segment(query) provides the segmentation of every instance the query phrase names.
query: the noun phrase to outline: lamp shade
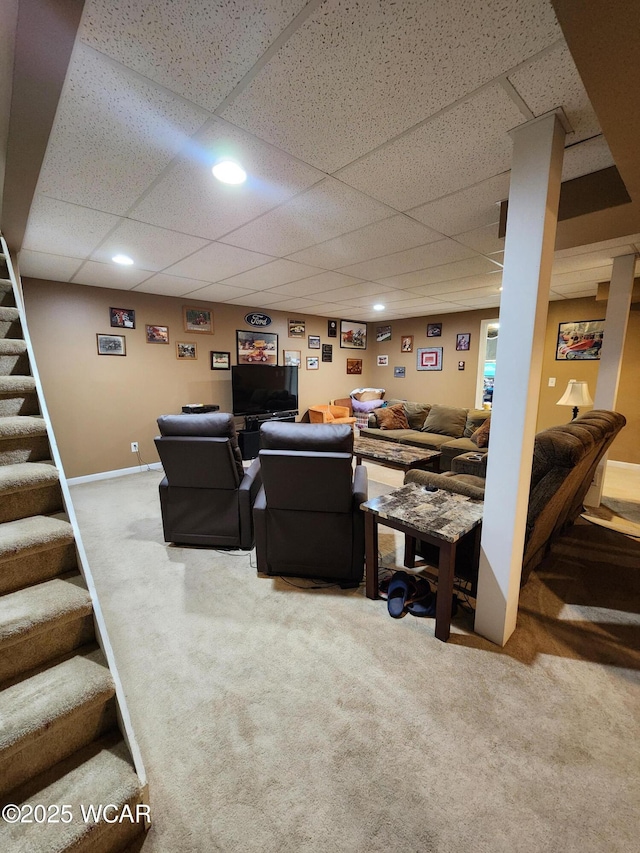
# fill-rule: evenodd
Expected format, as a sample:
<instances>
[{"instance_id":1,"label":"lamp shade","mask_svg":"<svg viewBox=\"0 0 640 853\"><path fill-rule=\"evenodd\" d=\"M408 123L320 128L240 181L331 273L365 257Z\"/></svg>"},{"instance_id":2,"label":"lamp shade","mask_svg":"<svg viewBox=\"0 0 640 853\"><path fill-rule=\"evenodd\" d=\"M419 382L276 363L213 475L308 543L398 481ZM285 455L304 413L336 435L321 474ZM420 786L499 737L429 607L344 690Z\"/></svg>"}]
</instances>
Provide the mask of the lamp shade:
<instances>
[{"instance_id":1,"label":"lamp shade","mask_svg":"<svg viewBox=\"0 0 640 853\"><path fill-rule=\"evenodd\" d=\"M564 405L578 407L588 405L592 405L593 401L590 395L587 381L569 380L567 387L561 398L557 401L557 405Z\"/></svg>"}]
</instances>

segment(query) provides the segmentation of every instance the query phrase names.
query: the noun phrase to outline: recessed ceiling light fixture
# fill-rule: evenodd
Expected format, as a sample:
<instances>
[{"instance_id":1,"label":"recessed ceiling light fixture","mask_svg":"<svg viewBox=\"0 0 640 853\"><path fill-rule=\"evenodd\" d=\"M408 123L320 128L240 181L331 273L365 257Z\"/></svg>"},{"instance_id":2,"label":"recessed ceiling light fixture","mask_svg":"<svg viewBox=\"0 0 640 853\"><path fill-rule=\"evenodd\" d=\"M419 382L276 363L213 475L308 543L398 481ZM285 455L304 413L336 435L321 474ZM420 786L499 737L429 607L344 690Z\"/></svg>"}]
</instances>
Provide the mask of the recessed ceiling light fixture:
<instances>
[{"instance_id":1,"label":"recessed ceiling light fixture","mask_svg":"<svg viewBox=\"0 0 640 853\"><path fill-rule=\"evenodd\" d=\"M215 164L212 169L213 175L221 182L229 184L241 184L246 180L247 175L244 169L236 162L229 160L222 160Z\"/></svg>"},{"instance_id":2,"label":"recessed ceiling light fixture","mask_svg":"<svg viewBox=\"0 0 640 853\"><path fill-rule=\"evenodd\" d=\"M382 304L378 303L373 306L373 309L377 311L381 311L385 309L385 306Z\"/></svg>"},{"instance_id":3,"label":"recessed ceiling light fixture","mask_svg":"<svg viewBox=\"0 0 640 853\"><path fill-rule=\"evenodd\" d=\"M134 262L133 259L126 255L118 254L112 257L112 261L118 264L126 266L133 265Z\"/></svg>"}]
</instances>

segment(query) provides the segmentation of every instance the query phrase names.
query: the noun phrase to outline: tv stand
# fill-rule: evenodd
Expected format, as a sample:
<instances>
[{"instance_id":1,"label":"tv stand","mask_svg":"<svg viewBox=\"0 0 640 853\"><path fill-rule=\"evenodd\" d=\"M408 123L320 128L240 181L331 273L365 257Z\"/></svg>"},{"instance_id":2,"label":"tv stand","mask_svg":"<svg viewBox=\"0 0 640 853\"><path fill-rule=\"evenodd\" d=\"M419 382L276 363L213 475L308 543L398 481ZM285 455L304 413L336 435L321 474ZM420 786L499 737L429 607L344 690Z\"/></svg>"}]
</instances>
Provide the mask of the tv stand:
<instances>
[{"instance_id":1,"label":"tv stand","mask_svg":"<svg viewBox=\"0 0 640 853\"><path fill-rule=\"evenodd\" d=\"M238 431L238 441L243 460L253 459L257 457L260 449L260 426L267 421L276 421L295 422L295 418L299 410L291 410L289 411L275 412L256 415L245 416L245 428Z\"/></svg>"}]
</instances>

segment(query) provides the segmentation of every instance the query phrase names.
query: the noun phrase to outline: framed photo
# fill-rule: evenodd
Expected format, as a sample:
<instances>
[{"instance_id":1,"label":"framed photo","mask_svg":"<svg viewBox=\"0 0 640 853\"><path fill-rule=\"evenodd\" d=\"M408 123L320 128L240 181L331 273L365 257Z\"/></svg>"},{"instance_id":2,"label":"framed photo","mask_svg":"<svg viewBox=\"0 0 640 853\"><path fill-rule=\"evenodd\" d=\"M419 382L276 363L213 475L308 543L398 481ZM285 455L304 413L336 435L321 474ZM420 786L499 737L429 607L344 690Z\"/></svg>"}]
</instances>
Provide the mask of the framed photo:
<instances>
[{"instance_id":1,"label":"framed photo","mask_svg":"<svg viewBox=\"0 0 640 853\"><path fill-rule=\"evenodd\" d=\"M319 359L316 355L312 357L306 357L306 368L309 370L319 370Z\"/></svg>"},{"instance_id":2,"label":"framed photo","mask_svg":"<svg viewBox=\"0 0 640 853\"><path fill-rule=\"evenodd\" d=\"M346 371L348 375L360 375L362 372L362 359L347 358L346 363Z\"/></svg>"},{"instance_id":3,"label":"framed photo","mask_svg":"<svg viewBox=\"0 0 640 853\"><path fill-rule=\"evenodd\" d=\"M376 330L376 342L382 342L390 340L392 335L391 330L391 325L386 325L382 326L378 326Z\"/></svg>"},{"instance_id":4,"label":"framed photo","mask_svg":"<svg viewBox=\"0 0 640 853\"><path fill-rule=\"evenodd\" d=\"M414 336L410 335L406 335L401 337L401 352L409 353L413 352L413 348Z\"/></svg>"},{"instance_id":5,"label":"framed photo","mask_svg":"<svg viewBox=\"0 0 640 853\"><path fill-rule=\"evenodd\" d=\"M332 362L332 358L333 344L322 344L322 362L328 362L328 363Z\"/></svg>"},{"instance_id":6,"label":"framed photo","mask_svg":"<svg viewBox=\"0 0 640 853\"><path fill-rule=\"evenodd\" d=\"M283 350L283 361L285 366L294 366L301 367L301 352L298 350Z\"/></svg>"},{"instance_id":7,"label":"framed photo","mask_svg":"<svg viewBox=\"0 0 640 853\"><path fill-rule=\"evenodd\" d=\"M269 333L259 330L253 331L237 330L236 334L237 340L237 364L264 363L275 366L278 362L278 335L274 333Z\"/></svg>"},{"instance_id":8,"label":"framed photo","mask_svg":"<svg viewBox=\"0 0 640 853\"><path fill-rule=\"evenodd\" d=\"M377 366L388 366L389 362L389 360L388 355L378 355L377 358Z\"/></svg>"},{"instance_id":9,"label":"framed photo","mask_svg":"<svg viewBox=\"0 0 640 853\"><path fill-rule=\"evenodd\" d=\"M458 369L459 371L463 371L465 368L465 361L459 361L458 364Z\"/></svg>"},{"instance_id":10,"label":"framed photo","mask_svg":"<svg viewBox=\"0 0 640 853\"><path fill-rule=\"evenodd\" d=\"M417 369L421 370L442 371L442 361L443 347L432 347L430 348L418 348L417 353Z\"/></svg>"},{"instance_id":11,"label":"framed photo","mask_svg":"<svg viewBox=\"0 0 640 853\"><path fill-rule=\"evenodd\" d=\"M331 338L337 338L337 320L328 320L327 332L327 336Z\"/></svg>"},{"instance_id":12,"label":"framed photo","mask_svg":"<svg viewBox=\"0 0 640 853\"><path fill-rule=\"evenodd\" d=\"M210 351L211 363L211 370L230 370L230 352Z\"/></svg>"},{"instance_id":13,"label":"framed photo","mask_svg":"<svg viewBox=\"0 0 640 853\"><path fill-rule=\"evenodd\" d=\"M126 340L125 336L97 333L97 350L99 355L126 356Z\"/></svg>"},{"instance_id":14,"label":"framed photo","mask_svg":"<svg viewBox=\"0 0 640 853\"><path fill-rule=\"evenodd\" d=\"M288 319L288 338L305 338L305 320Z\"/></svg>"},{"instance_id":15,"label":"framed photo","mask_svg":"<svg viewBox=\"0 0 640 853\"><path fill-rule=\"evenodd\" d=\"M340 320L340 347L347 348L365 350L367 346L367 324L361 322L346 320Z\"/></svg>"},{"instance_id":16,"label":"framed photo","mask_svg":"<svg viewBox=\"0 0 640 853\"><path fill-rule=\"evenodd\" d=\"M470 333L462 333L456 335L456 351L468 351L470 348Z\"/></svg>"},{"instance_id":17,"label":"framed photo","mask_svg":"<svg viewBox=\"0 0 640 853\"><path fill-rule=\"evenodd\" d=\"M405 378L406 374L406 368L403 366L397 366L395 367L394 368L394 378Z\"/></svg>"},{"instance_id":18,"label":"framed photo","mask_svg":"<svg viewBox=\"0 0 640 853\"><path fill-rule=\"evenodd\" d=\"M189 306L183 306L183 311L184 331L187 332L205 334L213 334L213 315L212 311L208 309Z\"/></svg>"},{"instance_id":19,"label":"framed photo","mask_svg":"<svg viewBox=\"0 0 640 853\"><path fill-rule=\"evenodd\" d=\"M110 319L110 327L135 329L135 313L134 309L117 308L109 307Z\"/></svg>"},{"instance_id":20,"label":"framed photo","mask_svg":"<svg viewBox=\"0 0 640 853\"><path fill-rule=\"evenodd\" d=\"M604 334L604 319L595 320L559 323L557 346L555 360L599 360Z\"/></svg>"},{"instance_id":21,"label":"framed photo","mask_svg":"<svg viewBox=\"0 0 640 853\"><path fill-rule=\"evenodd\" d=\"M197 360L197 346L195 342L176 342L176 357L181 360Z\"/></svg>"},{"instance_id":22,"label":"framed photo","mask_svg":"<svg viewBox=\"0 0 640 853\"><path fill-rule=\"evenodd\" d=\"M146 343L165 344L169 344L169 329L167 326L149 325L145 325Z\"/></svg>"},{"instance_id":23,"label":"framed photo","mask_svg":"<svg viewBox=\"0 0 640 853\"><path fill-rule=\"evenodd\" d=\"M427 325L427 337L440 337L442 334L442 323L431 323Z\"/></svg>"},{"instance_id":24,"label":"framed photo","mask_svg":"<svg viewBox=\"0 0 640 853\"><path fill-rule=\"evenodd\" d=\"M320 336L310 335L308 337L308 348L313 349L321 349Z\"/></svg>"}]
</instances>

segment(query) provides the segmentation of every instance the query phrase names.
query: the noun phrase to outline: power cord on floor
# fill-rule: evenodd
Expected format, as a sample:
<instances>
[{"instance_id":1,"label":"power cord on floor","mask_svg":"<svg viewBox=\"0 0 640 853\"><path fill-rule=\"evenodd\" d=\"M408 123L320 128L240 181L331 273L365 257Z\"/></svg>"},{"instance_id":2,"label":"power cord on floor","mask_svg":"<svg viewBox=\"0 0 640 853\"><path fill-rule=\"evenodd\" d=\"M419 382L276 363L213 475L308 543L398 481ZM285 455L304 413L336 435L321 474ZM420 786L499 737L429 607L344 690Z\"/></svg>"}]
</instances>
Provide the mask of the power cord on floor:
<instances>
[{"instance_id":1,"label":"power cord on floor","mask_svg":"<svg viewBox=\"0 0 640 853\"><path fill-rule=\"evenodd\" d=\"M147 466L146 467L147 471L151 471L152 470L149 463L143 461L139 450L137 450L136 453L138 461L139 467Z\"/></svg>"}]
</instances>

